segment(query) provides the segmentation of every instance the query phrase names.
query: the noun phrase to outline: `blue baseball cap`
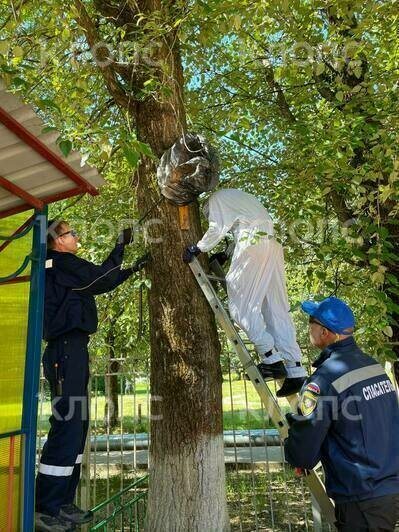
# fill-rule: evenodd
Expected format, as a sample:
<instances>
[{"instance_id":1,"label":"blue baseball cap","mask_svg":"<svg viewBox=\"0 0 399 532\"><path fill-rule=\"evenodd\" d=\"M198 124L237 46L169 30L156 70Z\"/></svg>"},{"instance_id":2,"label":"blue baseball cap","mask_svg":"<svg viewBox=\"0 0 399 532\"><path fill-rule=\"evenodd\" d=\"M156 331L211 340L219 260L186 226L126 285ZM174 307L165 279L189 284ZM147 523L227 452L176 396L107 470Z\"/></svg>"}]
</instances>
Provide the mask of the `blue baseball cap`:
<instances>
[{"instance_id":1,"label":"blue baseball cap","mask_svg":"<svg viewBox=\"0 0 399 532\"><path fill-rule=\"evenodd\" d=\"M329 297L320 302L306 301L301 304L302 310L318 321L324 326L336 334L349 335L353 333L355 325L355 318L353 313L349 306L345 302L338 298L334 297Z\"/></svg>"}]
</instances>

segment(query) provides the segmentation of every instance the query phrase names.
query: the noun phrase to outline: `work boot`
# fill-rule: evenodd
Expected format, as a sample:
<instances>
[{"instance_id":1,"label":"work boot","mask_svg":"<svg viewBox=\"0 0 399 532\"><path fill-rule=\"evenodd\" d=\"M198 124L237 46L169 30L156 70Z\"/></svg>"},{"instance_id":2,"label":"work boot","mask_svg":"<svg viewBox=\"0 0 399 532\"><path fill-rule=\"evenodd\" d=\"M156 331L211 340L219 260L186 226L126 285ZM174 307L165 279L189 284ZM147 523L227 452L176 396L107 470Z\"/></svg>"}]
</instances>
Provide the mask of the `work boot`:
<instances>
[{"instance_id":1,"label":"work boot","mask_svg":"<svg viewBox=\"0 0 399 532\"><path fill-rule=\"evenodd\" d=\"M287 372L285 367L282 361L279 361L271 364L267 364L263 362L257 365L257 367L261 374L264 380L271 380L282 379L287 376Z\"/></svg>"},{"instance_id":2,"label":"work boot","mask_svg":"<svg viewBox=\"0 0 399 532\"><path fill-rule=\"evenodd\" d=\"M66 521L61 517L50 516L50 515L38 512L35 512L35 530L38 532L67 532L75 530L75 526L73 523Z\"/></svg>"},{"instance_id":3,"label":"work boot","mask_svg":"<svg viewBox=\"0 0 399 532\"><path fill-rule=\"evenodd\" d=\"M60 510L60 516L64 519L68 521L78 525L83 524L90 522L93 518L93 513L90 511L84 511L74 504L70 504L66 505L63 505Z\"/></svg>"},{"instance_id":4,"label":"work boot","mask_svg":"<svg viewBox=\"0 0 399 532\"><path fill-rule=\"evenodd\" d=\"M276 397L286 397L298 393L301 389L303 385L306 380L306 377L299 377L295 378L286 378L283 383L282 387L276 392Z\"/></svg>"}]
</instances>

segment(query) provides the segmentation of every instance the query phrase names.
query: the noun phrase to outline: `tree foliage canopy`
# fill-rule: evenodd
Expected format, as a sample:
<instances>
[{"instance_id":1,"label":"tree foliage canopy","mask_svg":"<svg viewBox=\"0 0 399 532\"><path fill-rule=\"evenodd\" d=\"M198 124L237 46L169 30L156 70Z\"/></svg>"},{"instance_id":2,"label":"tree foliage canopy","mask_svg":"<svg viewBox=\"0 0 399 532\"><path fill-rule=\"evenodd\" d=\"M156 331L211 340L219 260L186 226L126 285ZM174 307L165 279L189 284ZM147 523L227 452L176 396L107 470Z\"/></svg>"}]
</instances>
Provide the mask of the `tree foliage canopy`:
<instances>
[{"instance_id":1,"label":"tree foliage canopy","mask_svg":"<svg viewBox=\"0 0 399 532\"><path fill-rule=\"evenodd\" d=\"M137 11L134 2L84 2L101 45L89 49L81 23L80 1L41 0L14 2L11 14L8 2L1 5L0 71L12 90L18 90L42 112L49 124L63 132L58 144L65 155L74 145L102 170L110 185L99 199L82 199L67 213L96 226L95 234L88 234L83 252L94 259L102 256L108 230L104 221L136 216L135 205L131 197L132 175L141 157L154 157L149 146L137 140L128 107L147 99L161 101L169 95L173 74L162 61L153 61L153 52L166 35L174 34L179 39L185 77L185 97L189 129L203 133L219 147L223 168L223 186L239 187L258 196L276 219L281 240L285 246L290 297L293 306L303 298L329 296L332 292L346 299L354 308L359 320L358 338L365 347L378 356L394 357L388 341L398 341L399 292L398 205L399 179L398 136L398 3L394 1L299 1L204 0L167 2L171 18ZM131 296L121 289L112 303L105 297L102 304L108 317L103 326L113 327L115 314L121 335L136 340L126 316L133 312ZM306 344L303 318L297 315L301 343ZM98 71L112 68L115 75L103 78Z\"/></svg>"}]
</instances>

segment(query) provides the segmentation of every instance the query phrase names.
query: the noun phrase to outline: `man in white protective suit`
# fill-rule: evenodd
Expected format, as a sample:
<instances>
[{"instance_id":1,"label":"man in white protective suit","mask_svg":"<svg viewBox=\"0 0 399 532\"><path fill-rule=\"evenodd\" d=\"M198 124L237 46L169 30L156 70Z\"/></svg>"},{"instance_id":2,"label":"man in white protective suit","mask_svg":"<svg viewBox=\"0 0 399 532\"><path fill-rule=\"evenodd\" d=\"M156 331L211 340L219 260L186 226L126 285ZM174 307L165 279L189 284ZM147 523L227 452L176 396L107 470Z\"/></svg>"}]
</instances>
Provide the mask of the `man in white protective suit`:
<instances>
[{"instance_id":1,"label":"man in white protective suit","mask_svg":"<svg viewBox=\"0 0 399 532\"><path fill-rule=\"evenodd\" d=\"M283 247L274 239L273 221L265 208L254 196L236 189L221 189L212 194L204 209L205 213L209 220L209 228L201 240L185 250L183 260L189 262L200 253L212 250L229 232L233 234L235 245L230 268L226 276L226 281L230 315L253 343L262 360L258 367L264 379L285 379L282 388L276 393L279 398L299 392L305 379L306 373L301 363L301 352L296 340L296 332L289 310L284 267ZM220 262L223 258L222 254L216 254Z\"/></svg>"}]
</instances>

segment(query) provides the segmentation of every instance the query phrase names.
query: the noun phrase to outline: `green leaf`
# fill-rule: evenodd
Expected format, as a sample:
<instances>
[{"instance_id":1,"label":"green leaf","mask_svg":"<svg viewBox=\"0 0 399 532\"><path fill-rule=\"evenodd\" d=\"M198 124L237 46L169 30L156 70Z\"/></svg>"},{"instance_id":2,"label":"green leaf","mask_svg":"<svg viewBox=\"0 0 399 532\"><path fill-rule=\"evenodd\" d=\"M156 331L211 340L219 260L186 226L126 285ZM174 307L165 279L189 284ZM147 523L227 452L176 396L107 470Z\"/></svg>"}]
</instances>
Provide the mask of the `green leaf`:
<instances>
[{"instance_id":1,"label":"green leaf","mask_svg":"<svg viewBox=\"0 0 399 532\"><path fill-rule=\"evenodd\" d=\"M25 79L22 78L18 76L16 76L12 78L12 85L15 87L21 88L22 87L27 87L28 85Z\"/></svg>"},{"instance_id":2,"label":"green leaf","mask_svg":"<svg viewBox=\"0 0 399 532\"><path fill-rule=\"evenodd\" d=\"M241 27L241 16L239 15L235 15L233 18L233 27L237 30L239 30Z\"/></svg>"},{"instance_id":3,"label":"green leaf","mask_svg":"<svg viewBox=\"0 0 399 532\"><path fill-rule=\"evenodd\" d=\"M1 40L0 43L0 54L5 55L8 53L9 47L9 41L5 40Z\"/></svg>"},{"instance_id":4,"label":"green leaf","mask_svg":"<svg viewBox=\"0 0 399 532\"><path fill-rule=\"evenodd\" d=\"M61 140L59 143L59 147L64 156L67 157L71 151L72 149L72 142L69 140Z\"/></svg>"},{"instance_id":5,"label":"green leaf","mask_svg":"<svg viewBox=\"0 0 399 532\"><path fill-rule=\"evenodd\" d=\"M13 53L14 57L18 58L22 58L24 56L24 52L23 48L19 46L15 46L13 49Z\"/></svg>"},{"instance_id":6,"label":"green leaf","mask_svg":"<svg viewBox=\"0 0 399 532\"><path fill-rule=\"evenodd\" d=\"M320 76L325 70L325 63L321 62L322 63L318 63L316 66L315 72L316 76Z\"/></svg>"},{"instance_id":7,"label":"green leaf","mask_svg":"<svg viewBox=\"0 0 399 532\"><path fill-rule=\"evenodd\" d=\"M375 284L379 285L384 283L384 277L385 279L384 273L383 273L379 271L372 273L371 278L371 279Z\"/></svg>"},{"instance_id":8,"label":"green leaf","mask_svg":"<svg viewBox=\"0 0 399 532\"><path fill-rule=\"evenodd\" d=\"M358 79L361 77L362 73L362 68L360 66L356 66L353 70L353 72Z\"/></svg>"},{"instance_id":9,"label":"green leaf","mask_svg":"<svg viewBox=\"0 0 399 532\"><path fill-rule=\"evenodd\" d=\"M140 153L132 148L126 144L122 144L122 149L126 159L129 164L133 169L137 168L138 164L140 160Z\"/></svg>"},{"instance_id":10,"label":"green leaf","mask_svg":"<svg viewBox=\"0 0 399 532\"><path fill-rule=\"evenodd\" d=\"M335 96L338 101L342 102L344 97L344 93L342 91L338 91Z\"/></svg>"},{"instance_id":11,"label":"green leaf","mask_svg":"<svg viewBox=\"0 0 399 532\"><path fill-rule=\"evenodd\" d=\"M57 103L53 100L49 98L42 98L37 104L41 109L50 108L56 109L60 114L61 112L61 110Z\"/></svg>"},{"instance_id":12,"label":"green leaf","mask_svg":"<svg viewBox=\"0 0 399 532\"><path fill-rule=\"evenodd\" d=\"M151 148L148 144L140 142L141 141L136 141L139 151L145 155L149 157L154 159L156 158Z\"/></svg>"},{"instance_id":13,"label":"green leaf","mask_svg":"<svg viewBox=\"0 0 399 532\"><path fill-rule=\"evenodd\" d=\"M383 333L390 338L394 337L393 336L393 330L391 326L385 326L382 330Z\"/></svg>"},{"instance_id":14,"label":"green leaf","mask_svg":"<svg viewBox=\"0 0 399 532\"><path fill-rule=\"evenodd\" d=\"M57 131L57 128L53 126L47 126L43 128L41 132L43 134L45 134L53 131Z\"/></svg>"},{"instance_id":15,"label":"green leaf","mask_svg":"<svg viewBox=\"0 0 399 532\"><path fill-rule=\"evenodd\" d=\"M67 41L70 37L70 33L71 35L69 28L65 27L61 33L61 36L62 40Z\"/></svg>"}]
</instances>

